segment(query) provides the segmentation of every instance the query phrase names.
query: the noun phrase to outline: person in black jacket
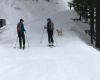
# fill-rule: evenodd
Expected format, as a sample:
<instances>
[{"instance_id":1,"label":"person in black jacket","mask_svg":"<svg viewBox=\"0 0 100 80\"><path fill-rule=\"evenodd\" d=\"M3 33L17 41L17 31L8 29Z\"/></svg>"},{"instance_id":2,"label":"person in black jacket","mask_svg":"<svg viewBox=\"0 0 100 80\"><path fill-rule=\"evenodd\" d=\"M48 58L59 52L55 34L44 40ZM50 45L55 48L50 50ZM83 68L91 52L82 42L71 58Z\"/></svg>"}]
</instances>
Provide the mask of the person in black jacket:
<instances>
[{"instance_id":1,"label":"person in black jacket","mask_svg":"<svg viewBox=\"0 0 100 80\"><path fill-rule=\"evenodd\" d=\"M47 27L48 39L49 46L53 46L54 41L53 36L54 28L54 24L49 17L47 20Z\"/></svg>"}]
</instances>

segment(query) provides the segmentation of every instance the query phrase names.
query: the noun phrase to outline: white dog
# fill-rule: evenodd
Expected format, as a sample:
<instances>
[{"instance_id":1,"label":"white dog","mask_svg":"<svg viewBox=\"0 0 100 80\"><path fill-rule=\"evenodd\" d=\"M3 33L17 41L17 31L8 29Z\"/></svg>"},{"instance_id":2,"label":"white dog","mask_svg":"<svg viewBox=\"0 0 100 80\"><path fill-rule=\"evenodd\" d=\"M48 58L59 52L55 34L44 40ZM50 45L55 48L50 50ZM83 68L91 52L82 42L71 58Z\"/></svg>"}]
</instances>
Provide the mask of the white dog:
<instances>
[{"instance_id":1,"label":"white dog","mask_svg":"<svg viewBox=\"0 0 100 80\"><path fill-rule=\"evenodd\" d=\"M58 29L56 29L58 36L62 36L63 32L62 34L62 28Z\"/></svg>"}]
</instances>

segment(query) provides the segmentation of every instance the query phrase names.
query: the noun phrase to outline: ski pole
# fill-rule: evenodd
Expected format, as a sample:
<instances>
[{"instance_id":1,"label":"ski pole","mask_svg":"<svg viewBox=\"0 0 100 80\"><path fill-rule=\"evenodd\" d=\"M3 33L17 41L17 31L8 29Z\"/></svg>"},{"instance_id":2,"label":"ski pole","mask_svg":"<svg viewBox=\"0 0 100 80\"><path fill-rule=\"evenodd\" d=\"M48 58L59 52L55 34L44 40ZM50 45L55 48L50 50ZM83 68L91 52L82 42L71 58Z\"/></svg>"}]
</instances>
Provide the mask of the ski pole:
<instances>
[{"instance_id":1,"label":"ski pole","mask_svg":"<svg viewBox=\"0 0 100 80\"><path fill-rule=\"evenodd\" d=\"M14 47L15 49L17 44L18 38L18 37L17 37Z\"/></svg>"},{"instance_id":2,"label":"ski pole","mask_svg":"<svg viewBox=\"0 0 100 80\"><path fill-rule=\"evenodd\" d=\"M29 43L28 38L26 33L25 31L26 38L28 45L29 48Z\"/></svg>"},{"instance_id":3,"label":"ski pole","mask_svg":"<svg viewBox=\"0 0 100 80\"><path fill-rule=\"evenodd\" d=\"M55 30L53 36L55 45L57 45L57 42L55 36Z\"/></svg>"},{"instance_id":4,"label":"ski pole","mask_svg":"<svg viewBox=\"0 0 100 80\"><path fill-rule=\"evenodd\" d=\"M43 38L45 29L45 25L43 31L40 42L41 44L43 42Z\"/></svg>"}]
</instances>

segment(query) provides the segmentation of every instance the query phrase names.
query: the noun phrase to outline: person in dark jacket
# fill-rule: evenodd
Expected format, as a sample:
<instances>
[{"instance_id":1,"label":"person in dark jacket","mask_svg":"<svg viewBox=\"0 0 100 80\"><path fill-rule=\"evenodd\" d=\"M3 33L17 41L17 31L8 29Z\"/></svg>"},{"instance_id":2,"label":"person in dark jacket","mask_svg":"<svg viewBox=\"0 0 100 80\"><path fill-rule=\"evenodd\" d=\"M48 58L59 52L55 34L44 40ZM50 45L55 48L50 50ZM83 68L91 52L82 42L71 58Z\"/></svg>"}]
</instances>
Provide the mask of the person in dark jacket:
<instances>
[{"instance_id":1,"label":"person in dark jacket","mask_svg":"<svg viewBox=\"0 0 100 80\"><path fill-rule=\"evenodd\" d=\"M47 21L47 27L48 39L49 46L53 46L54 41L53 36L54 29L54 25L50 18L48 18Z\"/></svg>"},{"instance_id":2,"label":"person in dark jacket","mask_svg":"<svg viewBox=\"0 0 100 80\"><path fill-rule=\"evenodd\" d=\"M25 36L24 32L26 31L24 27L24 23L23 25L24 20L22 19L20 19L20 21L17 25L17 31L19 39L20 50L22 47L22 41L23 43L23 50L25 47Z\"/></svg>"}]
</instances>

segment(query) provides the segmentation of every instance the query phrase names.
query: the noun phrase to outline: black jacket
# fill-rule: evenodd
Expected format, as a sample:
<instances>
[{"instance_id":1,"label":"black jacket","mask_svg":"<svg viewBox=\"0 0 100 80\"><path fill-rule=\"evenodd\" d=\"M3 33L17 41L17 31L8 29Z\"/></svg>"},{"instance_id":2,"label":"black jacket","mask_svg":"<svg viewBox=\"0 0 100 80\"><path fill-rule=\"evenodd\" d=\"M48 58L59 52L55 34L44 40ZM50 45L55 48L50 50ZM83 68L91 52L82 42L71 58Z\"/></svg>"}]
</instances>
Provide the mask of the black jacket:
<instances>
[{"instance_id":1,"label":"black jacket","mask_svg":"<svg viewBox=\"0 0 100 80\"><path fill-rule=\"evenodd\" d=\"M54 26L53 22L49 21L47 24L47 32L53 32L54 30Z\"/></svg>"}]
</instances>

